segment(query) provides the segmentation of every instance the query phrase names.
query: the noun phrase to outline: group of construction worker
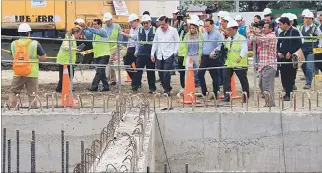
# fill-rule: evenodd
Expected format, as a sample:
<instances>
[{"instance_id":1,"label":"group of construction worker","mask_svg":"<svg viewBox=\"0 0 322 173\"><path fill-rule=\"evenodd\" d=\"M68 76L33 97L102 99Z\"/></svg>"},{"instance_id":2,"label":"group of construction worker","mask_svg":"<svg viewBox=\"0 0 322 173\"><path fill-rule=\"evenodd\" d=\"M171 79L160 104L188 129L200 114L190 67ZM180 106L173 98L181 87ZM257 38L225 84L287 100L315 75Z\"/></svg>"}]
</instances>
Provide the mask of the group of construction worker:
<instances>
[{"instance_id":1,"label":"group of construction worker","mask_svg":"<svg viewBox=\"0 0 322 173\"><path fill-rule=\"evenodd\" d=\"M83 19L77 19L73 28L65 34L65 39L73 39L73 42L63 41L57 57L57 62L59 66L59 80L56 92L62 92L62 81L64 70L62 65L70 63L70 52L72 52L72 64L76 63L76 56L80 49L77 39L93 40L92 44L94 63L102 66L96 66L96 72L88 91L110 91L109 85L116 85L115 69L107 66L112 65L119 47L115 41L122 41L124 36L128 38L126 55L123 57L124 65L128 66L127 73L132 80L131 87L135 93L142 86L141 82L143 72L142 68L146 68L149 88L149 93L156 93L156 82L155 71L157 71L164 93L170 95L172 89L171 82L171 70L188 68L188 64L192 62L194 68L201 68L194 71L194 77L195 85L201 88L202 93L205 97L209 92L206 86L205 73L208 70L212 79L212 84L214 95L213 99L217 99L221 84L223 87L224 97L222 101L229 102L231 98L231 79L234 73L238 76L242 89L245 94L244 101L250 96L248 78L247 78L249 50L254 50L246 38L273 38L272 33L275 37L275 42L260 41L256 48L257 52L255 61L260 64L258 69L260 73L260 86L263 97L265 91L274 96L274 79L280 68L282 82L285 93L284 100L288 100L295 86L296 71L291 64L287 66L277 65L275 61L289 61L300 47L307 61L314 60L313 48L321 47L321 39L300 39L300 45L289 39L276 39L276 36L320 36L322 27L313 23L313 13L308 10L303 11L304 24L296 29L296 16L292 14L283 14L280 19L274 20L270 9L266 8L264 12L264 21L258 15L254 17L254 25L246 26L241 15L233 17L226 11L219 11L216 24L212 18L202 20L196 15L191 15L180 21L177 17L179 10L174 11L172 20L165 16L160 16L154 24L149 14L145 12L141 19L135 14L130 14L128 20L130 27L130 33L123 32L119 24L113 22L113 16L109 13L105 13L102 19L94 19L91 25L87 25ZM15 73L11 88L11 105L15 106L17 102L15 95L19 94L25 85L31 102L38 91L38 64L33 63L32 70L30 74L20 76ZM29 60L38 62L38 56L42 59L46 59L46 54L37 41L32 40L27 46ZM306 78L304 89L310 89L314 70L314 63L310 62L301 65ZM21 36L30 36L31 27L24 23L19 26L18 31ZM18 42L12 42L11 51L14 57L16 53L17 44L23 44L30 39L19 39ZM180 70L180 83L183 93L187 76L184 70ZM276 106L272 96L266 106ZM103 88L99 90L99 82L102 82ZM70 77L73 77L74 71L69 71ZM286 50L293 47L292 51ZM217 68L223 66L227 68ZM269 51L265 50L266 46Z\"/></svg>"}]
</instances>

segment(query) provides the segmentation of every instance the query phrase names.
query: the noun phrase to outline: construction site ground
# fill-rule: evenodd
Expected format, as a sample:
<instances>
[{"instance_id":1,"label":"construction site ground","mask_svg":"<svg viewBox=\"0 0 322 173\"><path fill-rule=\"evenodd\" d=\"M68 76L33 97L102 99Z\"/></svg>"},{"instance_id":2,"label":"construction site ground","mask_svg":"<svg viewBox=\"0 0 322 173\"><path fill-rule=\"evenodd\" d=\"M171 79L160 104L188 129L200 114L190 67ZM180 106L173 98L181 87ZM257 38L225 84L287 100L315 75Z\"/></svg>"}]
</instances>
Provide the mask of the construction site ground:
<instances>
[{"instance_id":1,"label":"construction site ground","mask_svg":"<svg viewBox=\"0 0 322 173\"><path fill-rule=\"evenodd\" d=\"M113 94L117 94L118 90L117 86L110 86L110 92L90 92L86 89L90 87L95 71L93 68L88 70L76 71L73 86L75 90L73 93L78 96L81 93L84 107L90 107L91 99L90 93L94 94L95 98L95 107L102 107L103 101L103 95ZM45 93L50 93L54 92L58 81L58 71L40 71L39 76L39 95L42 101L42 106L46 105L46 100ZM312 100L312 108L316 107L316 94L312 91L319 91L322 87L322 80L315 81L315 86L312 84L311 90L304 90L303 87L306 81L300 79L304 77L303 72L299 70L296 79L296 85L298 89L296 92L300 92L307 91L312 92L311 98ZM1 96L2 104L8 100L9 96L9 91L12 78L12 70L1 70ZM173 89L174 96L173 107L183 107L179 100L175 95L179 92L181 88L180 85L179 74L177 71L175 75L171 77L171 85ZM248 79L250 86L250 92L249 107L257 107L254 98L254 86L253 69L248 69ZM142 82L142 88L138 90L138 93L146 93L151 100L151 106L153 106L153 101L154 95L148 93L148 84L146 76L144 72ZM275 95L276 105L278 108L278 92L282 91L282 87L280 77L275 79ZM132 93L130 82L122 84L122 93ZM28 99L25 90L21 93L22 103L23 101L23 107L28 107ZM212 80L208 72L205 74L208 90L212 92L212 88L211 84ZM238 79L236 76L236 82L237 94L241 95L241 87ZM297 107L300 107L302 102L302 94L297 94ZM163 93L163 89L159 82L156 84L158 93ZM167 102L164 96L161 100L161 107L167 107ZM260 108L265 105L264 99L260 97ZM241 100L234 100L234 105L241 105ZM58 92L58 104L61 105L61 96ZM260 78L256 78L257 92L259 91L258 84ZM308 106L307 96L305 96L305 105ZM286 108L290 105L288 101L284 103ZM228 106L230 104L221 102L219 104ZM200 88L196 88L196 92L201 92ZM112 102L108 106L112 106L116 103ZM210 99L209 103L214 104ZM50 100L48 104L51 104ZM157 107L159 106L157 102ZM222 86L221 91L222 93Z\"/></svg>"}]
</instances>

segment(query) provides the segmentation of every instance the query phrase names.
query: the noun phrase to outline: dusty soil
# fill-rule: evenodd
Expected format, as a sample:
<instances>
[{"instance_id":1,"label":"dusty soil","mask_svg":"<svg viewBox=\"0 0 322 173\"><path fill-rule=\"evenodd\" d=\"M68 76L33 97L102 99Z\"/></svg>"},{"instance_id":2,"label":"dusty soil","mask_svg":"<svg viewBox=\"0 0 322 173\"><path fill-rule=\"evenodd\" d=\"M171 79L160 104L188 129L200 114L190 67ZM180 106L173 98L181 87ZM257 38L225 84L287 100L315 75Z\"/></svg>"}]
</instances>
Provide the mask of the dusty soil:
<instances>
[{"instance_id":1,"label":"dusty soil","mask_svg":"<svg viewBox=\"0 0 322 173\"><path fill-rule=\"evenodd\" d=\"M85 71L76 71L73 86L75 89L74 95L82 95L82 99L84 107L89 107L91 102L91 94L93 94L95 99L94 103L96 107L103 107L103 99L104 95L113 94L117 94L118 90L117 86L111 86L111 91L107 92L88 92L87 89L89 87L95 72L94 70L87 70ZM39 95L42 101L42 105L46 107L46 102L45 93L50 93L54 92L58 81L58 72L48 71L41 71L39 78ZM303 73L299 71L296 79L297 93L297 107L302 108L302 92L307 91L311 93L312 109L316 109L316 102L317 98L314 90L321 91L322 85L322 81L320 80L315 81L315 88L312 84L312 90L302 90L306 80L301 80ZM12 70L1 70L1 96L2 106L8 100L9 96L10 83L12 78ZM182 107L176 94L180 91L179 73L176 71L176 75L172 76L171 83L173 90L173 108ZM254 79L253 70L249 68L248 75L248 81L249 79L251 93L249 103L249 107L258 107L254 98ZM145 93L150 99L151 106L153 106L153 101L154 95L148 94L148 87L146 78L145 74L142 83L142 87L137 93ZM279 109L278 92L282 91L282 87L280 78L275 78L275 89L276 109ZM122 94L137 94L132 92L130 89L130 83L124 83L122 86ZM26 91L24 90L21 95L24 107L28 107L28 99L26 95ZM211 78L208 72L206 75L206 80L209 91L212 91L211 82ZM160 107L166 107L167 103L166 98L162 95ZM241 91L241 87L236 76L236 84L237 92L240 96ZM241 107L241 100L239 99L233 101L234 106ZM157 91L161 93L163 92L162 88L159 82L157 84ZM260 98L260 107L264 107L265 103L264 99ZM308 110L308 103L307 96L305 96L305 109ZM58 104L61 105L61 96L58 92ZM290 102L285 102L285 107L290 109ZM109 102L109 108L115 104L114 100ZM258 84L258 78L256 78L256 90L259 91ZM219 105L227 106L230 104L220 102ZM209 105L214 105L214 101L209 101ZM200 88L196 88L196 93L200 92ZM322 100L322 93L320 97L320 103ZM137 103L136 98L133 98L135 103ZM49 105L51 105L51 100L49 100ZM203 104L198 105L202 106Z\"/></svg>"}]
</instances>

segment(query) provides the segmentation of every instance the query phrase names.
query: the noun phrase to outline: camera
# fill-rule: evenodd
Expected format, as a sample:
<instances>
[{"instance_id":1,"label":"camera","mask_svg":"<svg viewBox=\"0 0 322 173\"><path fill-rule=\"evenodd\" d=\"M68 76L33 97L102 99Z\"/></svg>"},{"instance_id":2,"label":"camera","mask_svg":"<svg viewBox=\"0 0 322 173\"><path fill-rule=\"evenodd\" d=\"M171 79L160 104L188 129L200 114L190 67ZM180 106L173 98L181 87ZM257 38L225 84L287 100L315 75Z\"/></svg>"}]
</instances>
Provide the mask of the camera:
<instances>
[{"instance_id":1,"label":"camera","mask_svg":"<svg viewBox=\"0 0 322 173\"><path fill-rule=\"evenodd\" d=\"M264 27L265 23L265 21L261 20L261 21L254 23L251 24L252 27L256 27L256 28L260 27Z\"/></svg>"},{"instance_id":2,"label":"camera","mask_svg":"<svg viewBox=\"0 0 322 173\"><path fill-rule=\"evenodd\" d=\"M215 12L217 11L217 6L213 5L211 6L207 6L205 10L206 15L207 14L211 14L210 15Z\"/></svg>"},{"instance_id":3,"label":"camera","mask_svg":"<svg viewBox=\"0 0 322 173\"><path fill-rule=\"evenodd\" d=\"M188 17L186 11L186 10L185 8L184 10L182 6L178 6L177 9L178 10L180 11L177 13L177 19L181 21L186 17Z\"/></svg>"}]
</instances>

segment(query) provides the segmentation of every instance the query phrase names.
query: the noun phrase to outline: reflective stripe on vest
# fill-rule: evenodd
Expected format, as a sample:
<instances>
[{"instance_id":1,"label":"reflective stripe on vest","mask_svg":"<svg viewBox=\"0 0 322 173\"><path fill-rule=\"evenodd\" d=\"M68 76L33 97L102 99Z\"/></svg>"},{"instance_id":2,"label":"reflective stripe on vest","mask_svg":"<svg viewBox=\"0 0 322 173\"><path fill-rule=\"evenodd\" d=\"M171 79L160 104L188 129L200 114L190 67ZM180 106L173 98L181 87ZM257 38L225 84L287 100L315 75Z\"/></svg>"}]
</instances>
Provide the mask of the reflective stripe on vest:
<instances>
[{"instance_id":1,"label":"reflective stripe on vest","mask_svg":"<svg viewBox=\"0 0 322 173\"><path fill-rule=\"evenodd\" d=\"M34 62L32 64L32 68L31 73L27 76L25 77L29 77L38 78L39 74L39 60L37 54L37 46L38 42L34 40L26 47L28 48L29 60L30 62ZM16 52L16 46L15 42L12 42L11 47L12 56L14 57ZM29 40L27 39L19 39L19 44L23 44L27 42ZM14 72L14 76L19 76L15 74Z\"/></svg>"},{"instance_id":2,"label":"reflective stripe on vest","mask_svg":"<svg viewBox=\"0 0 322 173\"><path fill-rule=\"evenodd\" d=\"M229 67L247 67L248 63L248 59L247 54L244 58L243 56L241 60L238 64L236 61L240 56L240 55L242 44L241 40L243 40L243 36L239 34L238 34L234 40L230 48L230 42L226 42L225 46L228 48L227 61L226 59L225 65Z\"/></svg>"},{"instance_id":3,"label":"reflective stripe on vest","mask_svg":"<svg viewBox=\"0 0 322 173\"><path fill-rule=\"evenodd\" d=\"M105 42L93 42L93 48L94 58L97 58L103 56L110 55L110 44ZM107 41L107 38L104 38L99 35L94 34L93 38L94 38L95 41Z\"/></svg>"},{"instance_id":4,"label":"reflective stripe on vest","mask_svg":"<svg viewBox=\"0 0 322 173\"><path fill-rule=\"evenodd\" d=\"M70 42L66 40L67 41L63 41L63 42L58 53L57 57L56 62L60 64L68 64L70 61L70 55L69 50L65 50L63 47L64 42ZM72 50L72 63L75 64L76 60L76 50ZM73 40L72 43L72 48L76 48L77 46L76 40ZM75 39L73 38L68 34L66 34L65 39ZM69 43L68 44L69 46Z\"/></svg>"},{"instance_id":5,"label":"reflective stripe on vest","mask_svg":"<svg viewBox=\"0 0 322 173\"><path fill-rule=\"evenodd\" d=\"M118 34L119 34L118 32L119 24L114 23L113 25L113 29L110 35L109 40L110 41L117 41L118 39ZM116 48L117 44L115 43L110 43L111 50L112 48Z\"/></svg>"},{"instance_id":6,"label":"reflective stripe on vest","mask_svg":"<svg viewBox=\"0 0 322 173\"><path fill-rule=\"evenodd\" d=\"M315 34L317 27L317 26L313 24L313 25L311 28L310 26L311 32L309 35L306 34L308 33L303 33L304 24L303 26L302 24L299 28L300 33L301 32L303 36L312 36L311 37ZM304 42L307 43L305 42L313 43L318 41L318 39L314 38L304 38Z\"/></svg>"},{"instance_id":7,"label":"reflective stripe on vest","mask_svg":"<svg viewBox=\"0 0 322 173\"><path fill-rule=\"evenodd\" d=\"M140 39L140 44L147 45L151 45L154 43L151 41L141 41ZM155 35L156 29L153 25L152 27L152 31L153 35ZM144 28L140 27L139 32L141 34L143 34L143 29ZM149 33L148 34L149 36Z\"/></svg>"}]
</instances>

